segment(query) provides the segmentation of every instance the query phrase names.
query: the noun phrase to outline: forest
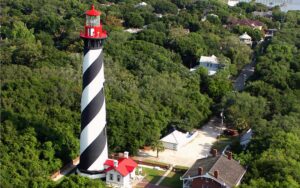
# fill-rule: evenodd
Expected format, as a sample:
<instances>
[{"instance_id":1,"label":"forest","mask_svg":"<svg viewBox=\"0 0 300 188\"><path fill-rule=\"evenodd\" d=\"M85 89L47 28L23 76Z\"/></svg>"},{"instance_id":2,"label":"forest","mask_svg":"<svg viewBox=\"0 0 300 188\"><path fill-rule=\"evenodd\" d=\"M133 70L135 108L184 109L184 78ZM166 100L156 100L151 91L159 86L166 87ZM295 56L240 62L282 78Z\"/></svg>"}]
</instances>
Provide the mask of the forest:
<instances>
[{"instance_id":1,"label":"forest","mask_svg":"<svg viewBox=\"0 0 300 188\"><path fill-rule=\"evenodd\" d=\"M180 130L189 131L202 126L211 116L219 114L221 109L225 109L226 123L230 124L242 132L252 127L256 135L246 151L236 149L236 157L249 168L241 187L299 187L300 181L300 139L300 52L300 11L294 11L283 13L276 7L272 9L273 19L262 17L254 17L251 13L257 10L262 11L268 9L263 4L241 3L236 7L230 8L220 0L193 1L189 0L145 0L148 5L144 7L134 6L140 1L132 0L99 1L71 0L66 1L54 0L50 1L40 0L3 0L1 4L1 54L0 58L1 96L1 140L0 144L1 178L1 187L106 187L101 181L94 181L73 175L56 184L50 180L49 175L79 155L80 116L80 101L82 89L82 72L83 42L78 35L84 25L84 12L89 9L92 2L102 13L101 20L109 35L104 45L105 77L105 93L107 108L107 118L109 153L128 151L135 155L140 147L152 145L174 127ZM262 32L246 27L225 28L232 18L244 18L257 19L264 23L266 28L280 28L273 39L253 48L239 42L238 36L246 31L253 38L258 41L263 36ZM258 57L254 75L247 81L245 91L240 93L232 92L233 88L232 81L243 67L251 61L254 53ZM201 68L194 72L188 70L198 62L201 55L216 55L224 66L215 76L209 76L206 70ZM123 31L130 27L145 29L134 35Z\"/></svg>"}]
</instances>

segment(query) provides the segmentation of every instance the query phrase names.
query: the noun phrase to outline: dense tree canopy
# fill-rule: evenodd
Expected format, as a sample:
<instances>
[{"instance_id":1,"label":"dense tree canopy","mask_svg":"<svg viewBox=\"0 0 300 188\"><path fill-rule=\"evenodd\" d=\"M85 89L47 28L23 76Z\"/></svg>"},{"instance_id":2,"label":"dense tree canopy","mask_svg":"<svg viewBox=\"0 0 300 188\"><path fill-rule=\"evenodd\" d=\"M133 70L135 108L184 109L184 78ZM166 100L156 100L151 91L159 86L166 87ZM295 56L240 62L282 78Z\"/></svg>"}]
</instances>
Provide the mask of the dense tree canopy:
<instances>
[{"instance_id":1,"label":"dense tree canopy","mask_svg":"<svg viewBox=\"0 0 300 188\"><path fill-rule=\"evenodd\" d=\"M246 178L244 186L279 186L299 184L299 172L290 169L299 169L299 153L291 148L299 147L299 79L300 63L299 46L299 13L290 12L286 14L274 9L274 25L284 17L280 32L258 58L257 70L251 82L247 84L246 93L235 94L231 92L232 88L230 76L235 75L246 64L250 62L253 52L250 47L239 42L238 35L245 30L258 39L261 34L245 28L230 31L221 25L226 24L229 17L251 17L250 12L265 7L242 4L232 9L219 0L192 1L188 0L149 0L144 8L135 6L138 2L131 0L119 1L115 0L113 5L101 6L99 1L93 1L97 9L101 9L101 20L109 34L104 46L105 54L105 63L107 118L109 153L127 150L134 154L145 145L152 146L174 126L180 130L189 131L200 127L213 114L212 110L221 102L226 110L227 121L242 131L248 127L254 128L257 136L249 147L249 151L240 153L239 158L250 166L249 174ZM89 2L76 0L68 1L43 1L3 0L1 12L1 54L0 58L1 98L1 160L1 186L9 187L105 187L101 181L90 181L85 178L71 175L58 183L53 183L49 178L51 173L79 155L80 114L82 48L84 43L79 37L79 32L83 29L84 19L83 13L90 8ZM198 64L201 55L207 56L216 55L225 67L211 78L203 68L189 73L189 68ZM136 27L144 29L139 34L132 34L122 31L129 27ZM276 173L267 175L271 170ZM273 22L269 20L265 20L269 24ZM273 153L279 154L277 159ZM288 151L289 155L283 155Z\"/></svg>"}]
</instances>

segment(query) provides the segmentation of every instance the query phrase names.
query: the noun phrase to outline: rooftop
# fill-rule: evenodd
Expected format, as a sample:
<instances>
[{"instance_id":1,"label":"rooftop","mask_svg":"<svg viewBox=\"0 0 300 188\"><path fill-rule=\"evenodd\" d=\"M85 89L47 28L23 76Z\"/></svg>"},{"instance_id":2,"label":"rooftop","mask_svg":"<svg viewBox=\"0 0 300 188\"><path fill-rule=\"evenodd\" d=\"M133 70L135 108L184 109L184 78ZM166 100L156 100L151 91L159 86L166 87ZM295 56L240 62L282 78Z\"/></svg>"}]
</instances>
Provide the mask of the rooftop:
<instances>
[{"instance_id":1,"label":"rooftop","mask_svg":"<svg viewBox=\"0 0 300 188\"><path fill-rule=\"evenodd\" d=\"M251 40L252 39L251 36L249 36L246 32L238 38L242 39L246 39Z\"/></svg>"},{"instance_id":2,"label":"rooftop","mask_svg":"<svg viewBox=\"0 0 300 188\"><path fill-rule=\"evenodd\" d=\"M219 64L218 61L217 57L214 55L210 56L201 56L200 59L200 63L203 62L215 64Z\"/></svg>"},{"instance_id":3,"label":"rooftop","mask_svg":"<svg viewBox=\"0 0 300 188\"><path fill-rule=\"evenodd\" d=\"M261 26L265 25L261 22L256 20L246 19L233 19L232 21L231 19L231 24L234 25L244 25L252 27Z\"/></svg>"},{"instance_id":4,"label":"rooftop","mask_svg":"<svg viewBox=\"0 0 300 188\"><path fill-rule=\"evenodd\" d=\"M251 140L253 133L252 129L250 129L242 135L240 139L240 142L244 142L250 140Z\"/></svg>"},{"instance_id":5,"label":"rooftop","mask_svg":"<svg viewBox=\"0 0 300 188\"><path fill-rule=\"evenodd\" d=\"M173 132L167 135L160 140L164 142L179 144L180 143L181 143L185 142L188 137L188 133L184 133L177 130L174 130Z\"/></svg>"},{"instance_id":6,"label":"rooftop","mask_svg":"<svg viewBox=\"0 0 300 188\"><path fill-rule=\"evenodd\" d=\"M113 159L109 159L103 164L109 166L105 171L107 172L113 170L115 170L120 173L123 177L126 176L134 170L138 165L136 162L129 158L124 158L126 157L118 159L118 164L116 168L114 165L114 161Z\"/></svg>"},{"instance_id":7,"label":"rooftop","mask_svg":"<svg viewBox=\"0 0 300 188\"><path fill-rule=\"evenodd\" d=\"M272 11L263 12L259 11L254 11L252 14L255 16L268 17L272 17Z\"/></svg>"},{"instance_id":8,"label":"rooftop","mask_svg":"<svg viewBox=\"0 0 300 188\"><path fill-rule=\"evenodd\" d=\"M212 156L205 158L196 160L196 161L188 171L183 175L182 179L194 178L201 177L198 173L199 166L203 168L202 176L203 175L209 174L210 176L214 176L214 171L218 170L219 174L217 180L218 180L225 183L229 186L232 187L237 185L243 176L245 174L246 170L243 166L239 164L239 162L233 159L230 160L226 155L221 155L217 156Z\"/></svg>"}]
</instances>

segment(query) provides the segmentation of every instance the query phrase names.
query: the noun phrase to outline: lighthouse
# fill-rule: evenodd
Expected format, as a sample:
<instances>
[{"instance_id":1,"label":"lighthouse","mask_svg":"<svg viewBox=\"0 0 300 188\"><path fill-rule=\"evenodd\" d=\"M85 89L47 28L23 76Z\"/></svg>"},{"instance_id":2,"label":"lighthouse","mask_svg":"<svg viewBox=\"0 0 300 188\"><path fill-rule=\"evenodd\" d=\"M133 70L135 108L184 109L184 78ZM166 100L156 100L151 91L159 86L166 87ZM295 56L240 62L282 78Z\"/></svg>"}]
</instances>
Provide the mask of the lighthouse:
<instances>
[{"instance_id":1,"label":"lighthouse","mask_svg":"<svg viewBox=\"0 0 300 188\"><path fill-rule=\"evenodd\" d=\"M102 25L100 22L100 18L101 12L95 10L94 6L92 5L90 10L86 11L86 20L83 32L80 33L80 37L84 40L84 55L82 68L83 72L82 96L81 99L81 122L80 145L80 162L77 170L78 174L92 178L101 178L105 177L104 168L104 164L108 157L107 137L106 128L106 112L104 90L104 81L105 83L104 74L103 51L103 45L104 41L107 37L106 31L102 29Z\"/></svg>"}]
</instances>

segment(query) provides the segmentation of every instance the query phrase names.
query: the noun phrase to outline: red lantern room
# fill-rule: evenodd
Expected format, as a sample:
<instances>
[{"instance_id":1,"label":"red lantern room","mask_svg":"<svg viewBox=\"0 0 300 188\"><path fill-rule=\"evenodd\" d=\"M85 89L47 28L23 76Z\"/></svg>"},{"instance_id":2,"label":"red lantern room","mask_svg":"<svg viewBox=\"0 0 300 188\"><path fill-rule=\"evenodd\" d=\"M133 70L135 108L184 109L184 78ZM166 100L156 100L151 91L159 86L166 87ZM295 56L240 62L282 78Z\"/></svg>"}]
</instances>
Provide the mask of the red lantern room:
<instances>
[{"instance_id":1,"label":"red lantern room","mask_svg":"<svg viewBox=\"0 0 300 188\"><path fill-rule=\"evenodd\" d=\"M86 20L84 33L82 32L80 33L80 37L88 39L102 39L107 38L107 34L105 30L102 29L102 25L100 22L100 18L101 12L94 9L94 5L92 5L91 8L91 10L86 11Z\"/></svg>"}]
</instances>

